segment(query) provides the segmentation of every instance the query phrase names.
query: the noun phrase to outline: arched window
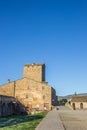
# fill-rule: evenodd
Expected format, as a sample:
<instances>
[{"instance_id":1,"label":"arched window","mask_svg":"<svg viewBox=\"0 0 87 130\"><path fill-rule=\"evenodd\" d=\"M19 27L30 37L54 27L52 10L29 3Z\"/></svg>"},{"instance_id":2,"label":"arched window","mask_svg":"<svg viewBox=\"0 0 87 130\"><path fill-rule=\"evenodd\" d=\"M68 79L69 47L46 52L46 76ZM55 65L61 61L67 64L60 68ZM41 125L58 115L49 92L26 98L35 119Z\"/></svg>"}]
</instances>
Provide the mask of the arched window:
<instances>
[{"instance_id":1,"label":"arched window","mask_svg":"<svg viewBox=\"0 0 87 130\"><path fill-rule=\"evenodd\" d=\"M83 109L83 103L80 103L80 109Z\"/></svg>"},{"instance_id":2,"label":"arched window","mask_svg":"<svg viewBox=\"0 0 87 130\"><path fill-rule=\"evenodd\" d=\"M73 110L77 109L75 107L75 103L73 103L72 106L73 106Z\"/></svg>"}]
</instances>

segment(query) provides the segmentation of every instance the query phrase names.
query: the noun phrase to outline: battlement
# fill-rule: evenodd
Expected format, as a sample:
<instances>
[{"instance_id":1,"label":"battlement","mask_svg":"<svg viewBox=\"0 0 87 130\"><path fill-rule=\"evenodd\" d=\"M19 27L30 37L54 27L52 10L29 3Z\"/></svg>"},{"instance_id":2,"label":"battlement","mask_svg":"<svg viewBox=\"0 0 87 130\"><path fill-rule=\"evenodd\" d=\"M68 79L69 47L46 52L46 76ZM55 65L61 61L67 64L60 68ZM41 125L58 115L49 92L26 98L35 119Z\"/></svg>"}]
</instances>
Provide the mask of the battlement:
<instances>
[{"instance_id":1,"label":"battlement","mask_svg":"<svg viewBox=\"0 0 87 130\"><path fill-rule=\"evenodd\" d=\"M27 67L32 66L41 66L46 64L42 63L38 63L40 64L33 63L31 64L26 64L23 66L29 66Z\"/></svg>"}]
</instances>

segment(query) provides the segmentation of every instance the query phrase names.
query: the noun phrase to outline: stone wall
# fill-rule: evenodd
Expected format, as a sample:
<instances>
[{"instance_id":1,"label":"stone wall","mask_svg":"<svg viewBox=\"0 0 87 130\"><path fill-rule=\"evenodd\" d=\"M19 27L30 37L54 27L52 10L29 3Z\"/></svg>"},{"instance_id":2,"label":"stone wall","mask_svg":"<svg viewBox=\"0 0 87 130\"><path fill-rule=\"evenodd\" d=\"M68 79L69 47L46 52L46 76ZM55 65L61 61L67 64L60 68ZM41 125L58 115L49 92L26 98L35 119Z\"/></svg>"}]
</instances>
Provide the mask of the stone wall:
<instances>
[{"instance_id":1,"label":"stone wall","mask_svg":"<svg viewBox=\"0 0 87 130\"><path fill-rule=\"evenodd\" d=\"M56 96L56 92L54 88L52 86L51 88L51 102L53 103L50 103L54 106L57 106L58 104L58 97Z\"/></svg>"},{"instance_id":2,"label":"stone wall","mask_svg":"<svg viewBox=\"0 0 87 130\"><path fill-rule=\"evenodd\" d=\"M32 63L34 64L29 64L24 66L24 77L26 77L30 79L32 79L39 82L45 81L45 64L38 64Z\"/></svg>"},{"instance_id":3,"label":"stone wall","mask_svg":"<svg viewBox=\"0 0 87 130\"><path fill-rule=\"evenodd\" d=\"M0 95L0 118L2 116L6 116L16 114L16 115L19 114L27 114L28 112L24 105L22 104L13 97L9 96L11 97L7 96Z\"/></svg>"},{"instance_id":4,"label":"stone wall","mask_svg":"<svg viewBox=\"0 0 87 130\"><path fill-rule=\"evenodd\" d=\"M0 94L3 95L10 96L14 96L14 82L10 82L12 83L8 83L0 86Z\"/></svg>"},{"instance_id":5,"label":"stone wall","mask_svg":"<svg viewBox=\"0 0 87 130\"><path fill-rule=\"evenodd\" d=\"M24 68L24 78L22 78L13 82L10 82L7 84L0 86L0 93L1 95L12 96L14 97L21 103L30 110L35 109L41 110L46 109L50 110L52 105L56 105L57 100L56 93L55 89L54 89L50 86L49 86L47 82L43 81L45 80L45 65L43 64L32 64L28 65L25 65Z\"/></svg>"},{"instance_id":6,"label":"stone wall","mask_svg":"<svg viewBox=\"0 0 87 130\"><path fill-rule=\"evenodd\" d=\"M73 107L74 109L73 104L74 103L75 104L75 109L80 109L78 110L83 109L87 109L87 102L75 102L71 102L72 109Z\"/></svg>"},{"instance_id":7,"label":"stone wall","mask_svg":"<svg viewBox=\"0 0 87 130\"><path fill-rule=\"evenodd\" d=\"M16 95L15 95L17 99L21 101L24 105L29 107L29 106L33 108L36 108L43 109L43 104L45 103L49 103L49 110L51 106L51 88L43 83L37 82L32 80L26 79L28 78L23 78L23 79L16 81L16 90L15 88L16 92Z\"/></svg>"},{"instance_id":8,"label":"stone wall","mask_svg":"<svg viewBox=\"0 0 87 130\"><path fill-rule=\"evenodd\" d=\"M68 100L67 104L69 104L72 108L72 109L76 110L77 109L87 109L87 96L85 95L77 95L75 96L74 96L70 99Z\"/></svg>"},{"instance_id":9,"label":"stone wall","mask_svg":"<svg viewBox=\"0 0 87 130\"><path fill-rule=\"evenodd\" d=\"M0 87L0 94L6 95L9 96L13 96L19 100L20 102L26 106L33 108L39 108L39 110L45 109L44 108L44 104L46 104L48 109L52 108L51 107L52 101L51 92L52 90L50 86L48 86L48 84L44 82L40 83L42 82L36 82L38 81L31 80L27 78L23 78L21 79L16 81Z\"/></svg>"}]
</instances>

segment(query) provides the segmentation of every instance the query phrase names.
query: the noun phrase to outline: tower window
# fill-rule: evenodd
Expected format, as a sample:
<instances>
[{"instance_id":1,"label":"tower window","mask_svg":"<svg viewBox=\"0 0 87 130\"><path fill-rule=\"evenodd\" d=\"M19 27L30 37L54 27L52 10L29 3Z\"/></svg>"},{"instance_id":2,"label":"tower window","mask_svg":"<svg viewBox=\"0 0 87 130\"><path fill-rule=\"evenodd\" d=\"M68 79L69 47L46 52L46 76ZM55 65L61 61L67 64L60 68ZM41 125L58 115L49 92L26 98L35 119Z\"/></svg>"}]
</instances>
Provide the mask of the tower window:
<instances>
[{"instance_id":1,"label":"tower window","mask_svg":"<svg viewBox=\"0 0 87 130\"><path fill-rule=\"evenodd\" d=\"M28 97L28 95L26 95L26 100Z\"/></svg>"}]
</instances>

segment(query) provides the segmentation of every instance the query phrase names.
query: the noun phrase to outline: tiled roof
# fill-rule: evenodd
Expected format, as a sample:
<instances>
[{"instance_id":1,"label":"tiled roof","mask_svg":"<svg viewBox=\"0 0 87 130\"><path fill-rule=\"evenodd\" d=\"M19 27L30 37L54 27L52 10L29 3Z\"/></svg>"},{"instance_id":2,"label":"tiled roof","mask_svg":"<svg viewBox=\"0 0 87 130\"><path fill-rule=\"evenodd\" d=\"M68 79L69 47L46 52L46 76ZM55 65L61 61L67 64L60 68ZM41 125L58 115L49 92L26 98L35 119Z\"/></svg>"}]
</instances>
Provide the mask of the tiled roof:
<instances>
[{"instance_id":1,"label":"tiled roof","mask_svg":"<svg viewBox=\"0 0 87 130\"><path fill-rule=\"evenodd\" d=\"M74 96L73 98L72 96L71 102L87 102L87 96Z\"/></svg>"}]
</instances>

